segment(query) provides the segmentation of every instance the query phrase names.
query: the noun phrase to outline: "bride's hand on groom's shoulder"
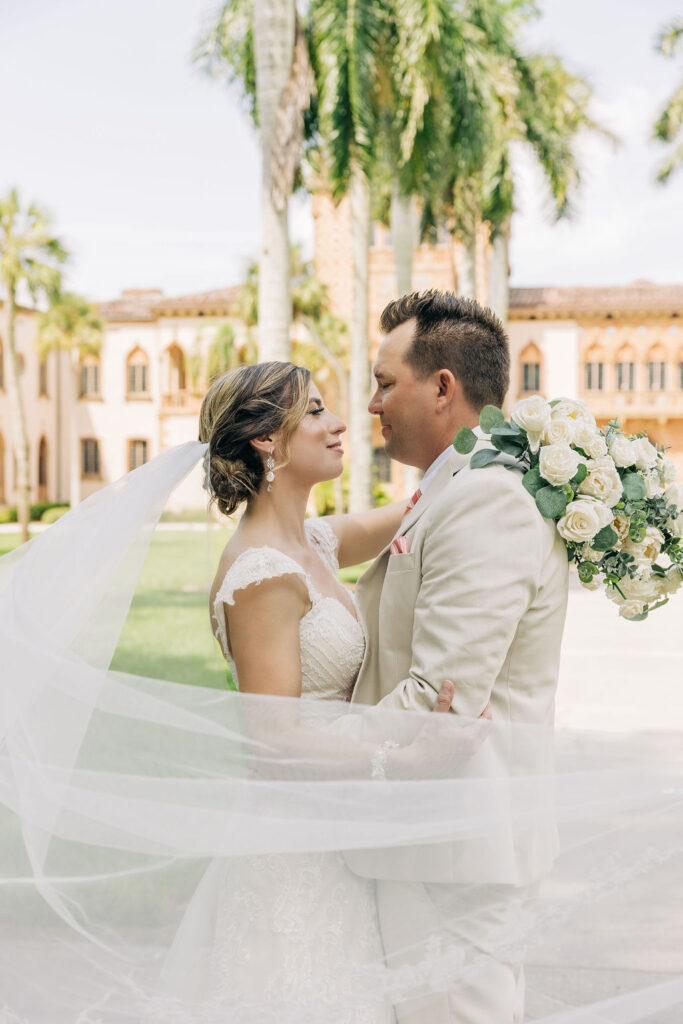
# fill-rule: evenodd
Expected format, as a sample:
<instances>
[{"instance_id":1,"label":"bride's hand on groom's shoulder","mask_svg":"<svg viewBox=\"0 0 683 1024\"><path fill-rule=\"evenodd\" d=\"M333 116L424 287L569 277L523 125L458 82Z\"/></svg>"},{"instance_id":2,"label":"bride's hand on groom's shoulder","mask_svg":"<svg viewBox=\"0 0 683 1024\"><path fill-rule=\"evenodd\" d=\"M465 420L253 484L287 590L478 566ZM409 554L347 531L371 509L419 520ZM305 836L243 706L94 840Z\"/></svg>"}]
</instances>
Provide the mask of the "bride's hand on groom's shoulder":
<instances>
[{"instance_id":1,"label":"bride's hand on groom's shoulder","mask_svg":"<svg viewBox=\"0 0 683 1024\"><path fill-rule=\"evenodd\" d=\"M434 705L432 711L442 713L450 711L451 707L451 703L454 695L454 683L450 680L445 680L442 685ZM489 702L479 717L490 720L492 719L492 712L490 702Z\"/></svg>"}]
</instances>

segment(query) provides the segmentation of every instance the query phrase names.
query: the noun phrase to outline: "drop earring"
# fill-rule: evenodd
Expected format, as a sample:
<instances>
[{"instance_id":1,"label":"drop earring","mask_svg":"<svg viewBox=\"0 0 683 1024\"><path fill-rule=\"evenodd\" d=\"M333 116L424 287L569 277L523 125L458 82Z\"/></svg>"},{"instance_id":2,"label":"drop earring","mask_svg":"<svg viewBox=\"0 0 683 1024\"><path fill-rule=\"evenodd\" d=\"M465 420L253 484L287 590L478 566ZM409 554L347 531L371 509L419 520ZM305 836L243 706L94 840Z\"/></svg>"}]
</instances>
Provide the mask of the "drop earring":
<instances>
[{"instance_id":1,"label":"drop earring","mask_svg":"<svg viewBox=\"0 0 683 1024\"><path fill-rule=\"evenodd\" d=\"M268 482L267 492L272 492L272 483L274 479L274 475L275 461L273 455L273 449L272 448L265 462L266 472L266 479Z\"/></svg>"}]
</instances>

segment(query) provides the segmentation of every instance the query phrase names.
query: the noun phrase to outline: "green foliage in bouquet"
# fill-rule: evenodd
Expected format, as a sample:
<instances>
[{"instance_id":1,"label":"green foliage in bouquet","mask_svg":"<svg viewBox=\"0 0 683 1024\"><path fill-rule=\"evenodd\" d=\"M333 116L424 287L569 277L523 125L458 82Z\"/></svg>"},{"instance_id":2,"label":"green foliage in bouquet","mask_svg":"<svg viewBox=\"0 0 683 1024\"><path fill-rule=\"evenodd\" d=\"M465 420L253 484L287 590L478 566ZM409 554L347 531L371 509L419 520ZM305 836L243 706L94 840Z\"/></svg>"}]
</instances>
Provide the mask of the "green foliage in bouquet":
<instances>
[{"instance_id":1,"label":"green foliage in bouquet","mask_svg":"<svg viewBox=\"0 0 683 1024\"><path fill-rule=\"evenodd\" d=\"M478 436L468 427L461 428L453 443L457 452L471 455L470 465L474 470L497 463L502 453L516 460L511 467L507 458L505 467L522 471L522 482L543 517L553 520L566 545L569 561L575 563L580 581L589 589L604 588L607 596L618 604L620 615L632 621L645 619L650 612L664 605L683 581L683 484L676 483L675 465L645 435L625 436L616 419L600 430L586 404L565 398L546 402L541 396L532 396L517 403L508 421L498 407L486 406L480 414L480 430L491 447L477 446Z\"/></svg>"}]
</instances>

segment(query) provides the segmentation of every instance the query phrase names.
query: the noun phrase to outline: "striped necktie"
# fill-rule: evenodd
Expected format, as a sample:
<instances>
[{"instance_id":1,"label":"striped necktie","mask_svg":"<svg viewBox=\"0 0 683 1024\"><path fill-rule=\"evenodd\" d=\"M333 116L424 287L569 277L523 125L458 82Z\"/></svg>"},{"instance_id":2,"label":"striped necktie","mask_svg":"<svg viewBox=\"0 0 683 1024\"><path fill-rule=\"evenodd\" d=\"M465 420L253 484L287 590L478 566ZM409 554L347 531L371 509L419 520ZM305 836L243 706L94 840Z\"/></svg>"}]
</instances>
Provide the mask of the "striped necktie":
<instances>
[{"instance_id":1,"label":"striped necktie","mask_svg":"<svg viewBox=\"0 0 683 1024\"><path fill-rule=\"evenodd\" d=\"M422 495L420 488L418 488L412 496L406 507L404 514L404 517L413 509L418 501Z\"/></svg>"},{"instance_id":2,"label":"striped necktie","mask_svg":"<svg viewBox=\"0 0 683 1024\"><path fill-rule=\"evenodd\" d=\"M410 544L407 538L403 536L395 536L390 545L390 554L406 554L410 552ZM406 507L403 518L413 509L420 498L422 494L421 490L418 488L411 498Z\"/></svg>"}]
</instances>

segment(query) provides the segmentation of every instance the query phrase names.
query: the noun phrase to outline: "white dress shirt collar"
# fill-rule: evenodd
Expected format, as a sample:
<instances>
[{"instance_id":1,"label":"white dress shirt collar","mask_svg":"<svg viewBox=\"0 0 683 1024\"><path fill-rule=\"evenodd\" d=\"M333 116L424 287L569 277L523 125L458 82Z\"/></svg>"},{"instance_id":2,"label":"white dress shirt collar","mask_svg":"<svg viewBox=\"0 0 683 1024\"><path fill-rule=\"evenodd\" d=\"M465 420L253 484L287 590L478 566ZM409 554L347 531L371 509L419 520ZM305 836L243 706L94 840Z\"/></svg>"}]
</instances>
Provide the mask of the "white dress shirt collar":
<instances>
[{"instance_id":1,"label":"white dress shirt collar","mask_svg":"<svg viewBox=\"0 0 683 1024\"><path fill-rule=\"evenodd\" d=\"M423 494L430 485L453 450L453 446L449 445L434 461L425 472L420 485L420 489ZM480 426L476 426L473 431L477 437L483 436Z\"/></svg>"}]
</instances>

